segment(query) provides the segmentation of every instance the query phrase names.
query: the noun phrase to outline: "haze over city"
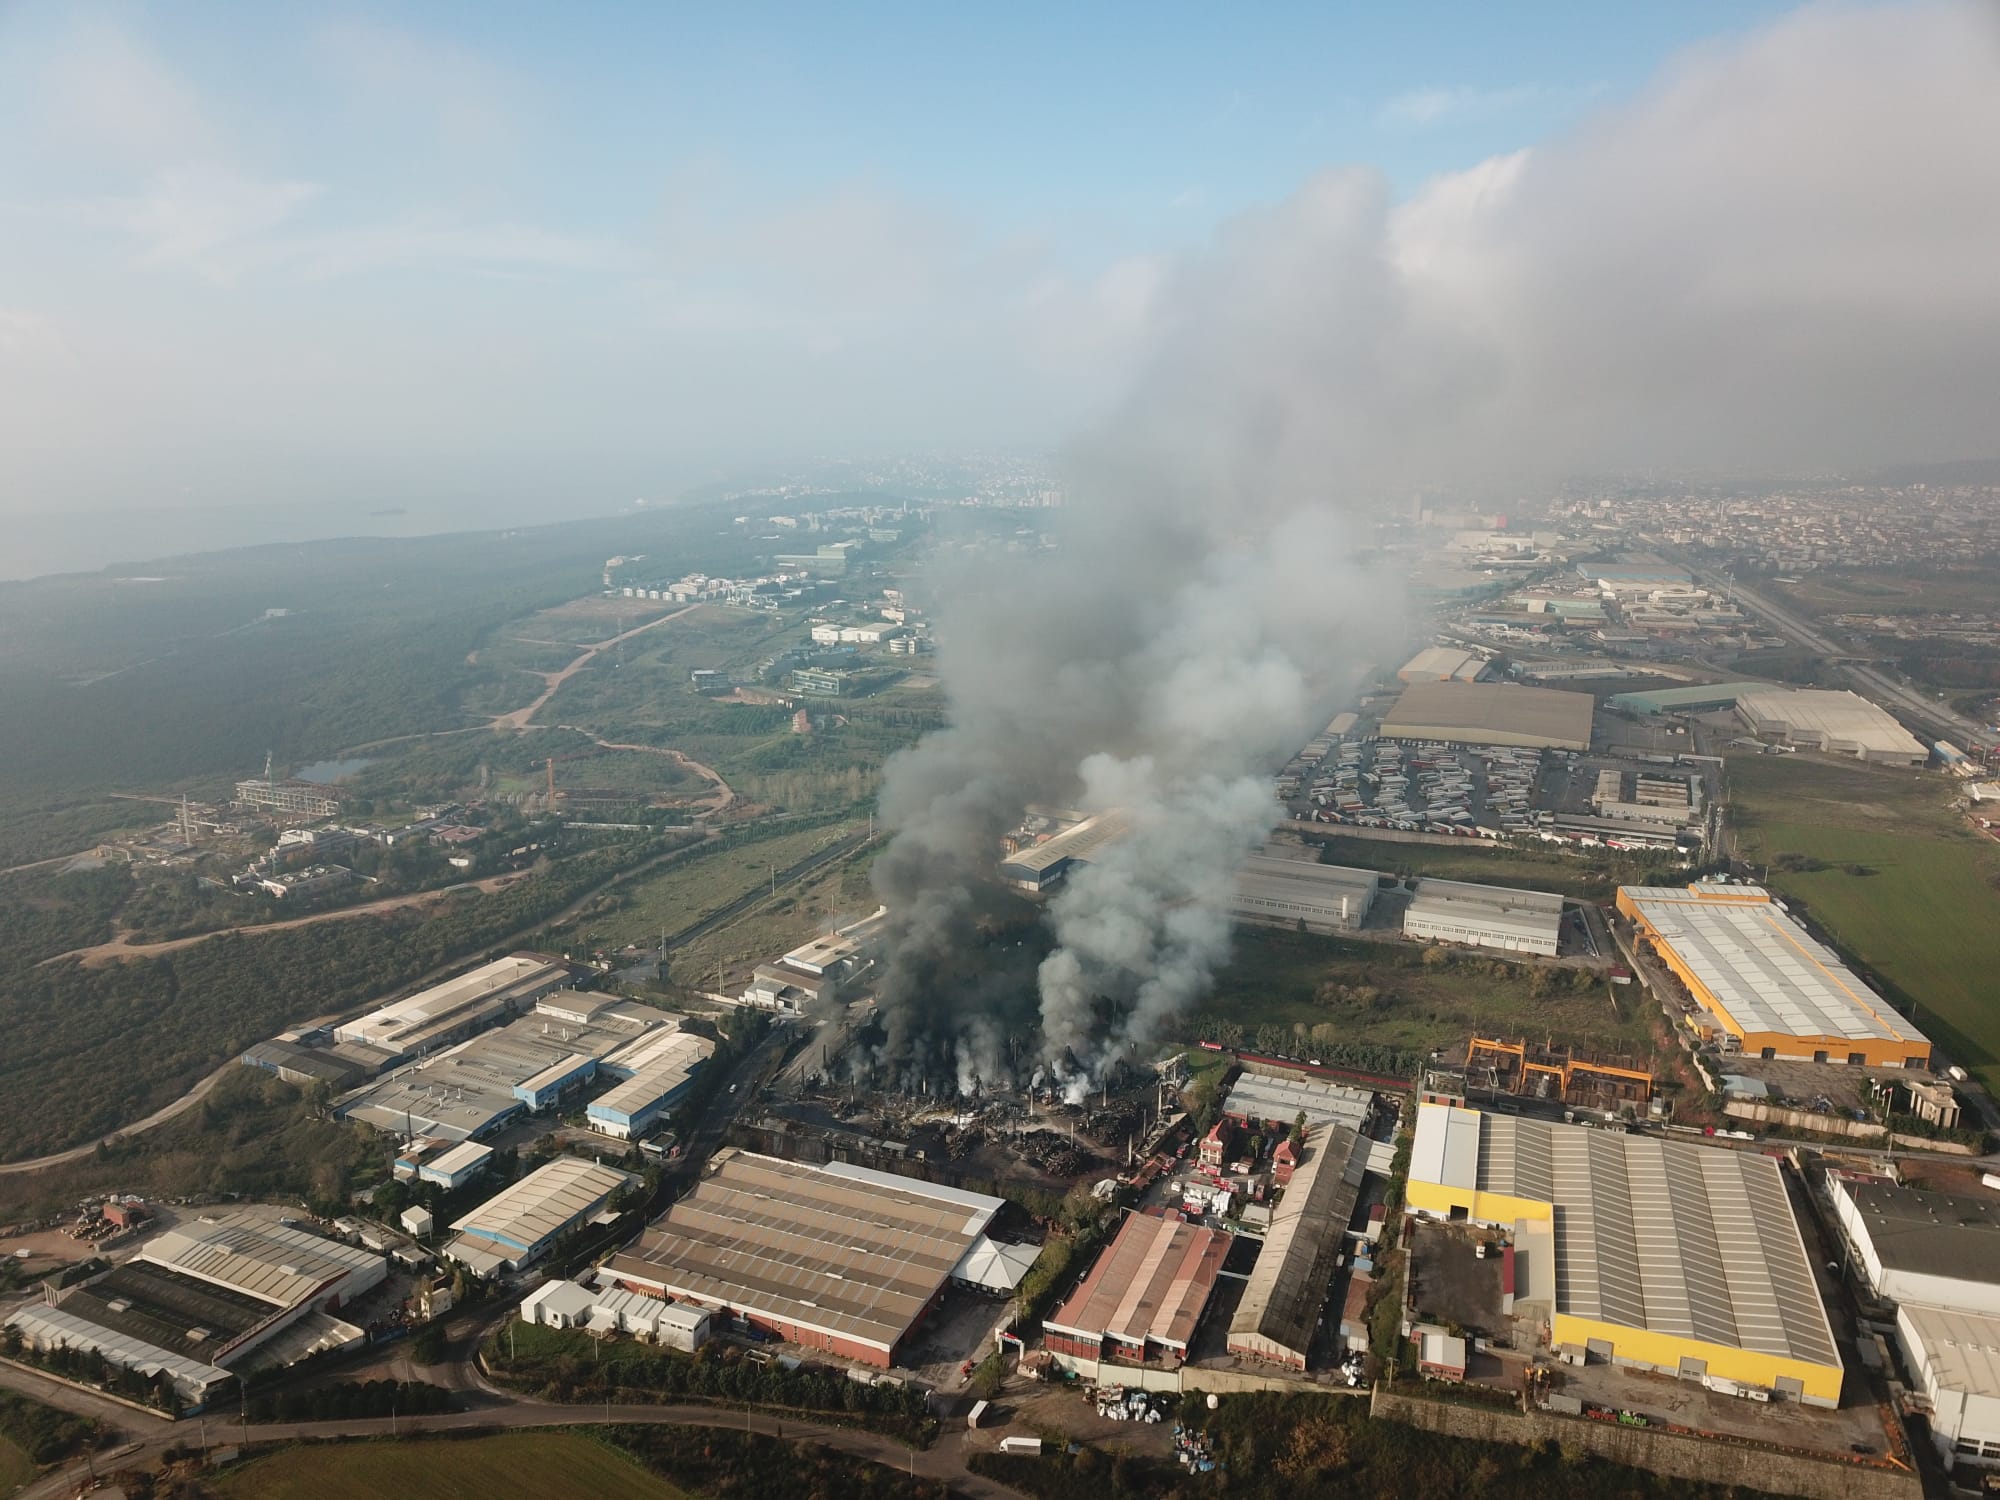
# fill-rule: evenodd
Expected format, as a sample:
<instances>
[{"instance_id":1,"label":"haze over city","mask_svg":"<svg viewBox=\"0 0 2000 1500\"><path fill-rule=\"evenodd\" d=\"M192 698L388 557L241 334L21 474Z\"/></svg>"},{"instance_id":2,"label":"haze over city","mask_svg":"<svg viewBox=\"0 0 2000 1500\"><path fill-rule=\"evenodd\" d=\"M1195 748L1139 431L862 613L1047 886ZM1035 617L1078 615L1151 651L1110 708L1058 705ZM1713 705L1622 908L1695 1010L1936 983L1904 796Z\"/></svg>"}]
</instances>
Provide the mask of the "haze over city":
<instances>
[{"instance_id":1,"label":"haze over city","mask_svg":"<svg viewBox=\"0 0 2000 1500\"><path fill-rule=\"evenodd\" d=\"M492 1500L1502 1497L1907 1500L2000 1488L2000 277L2000 8L1993 1L1372 7L265 6L0 5L0 386L0 1500L473 1494Z\"/></svg>"}]
</instances>

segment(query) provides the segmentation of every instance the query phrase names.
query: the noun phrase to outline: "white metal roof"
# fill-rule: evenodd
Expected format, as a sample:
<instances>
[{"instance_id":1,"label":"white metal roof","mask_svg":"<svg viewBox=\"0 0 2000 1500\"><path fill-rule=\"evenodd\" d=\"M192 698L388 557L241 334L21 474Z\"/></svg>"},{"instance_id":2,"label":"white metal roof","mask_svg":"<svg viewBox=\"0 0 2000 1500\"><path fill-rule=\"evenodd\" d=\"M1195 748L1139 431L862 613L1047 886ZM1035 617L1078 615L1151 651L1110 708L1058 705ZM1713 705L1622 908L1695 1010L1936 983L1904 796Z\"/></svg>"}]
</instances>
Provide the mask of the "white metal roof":
<instances>
[{"instance_id":1,"label":"white metal roof","mask_svg":"<svg viewBox=\"0 0 2000 1500\"><path fill-rule=\"evenodd\" d=\"M1625 887L1621 894L1744 1031L1788 1036L1895 1040L1928 1045L1926 1038L1756 886L1725 885L1687 888Z\"/></svg>"},{"instance_id":2,"label":"white metal roof","mask_svg":"<svg viewBox=\"0 0 2000 1500\"><path fill-rule=\"evenodd\" d=\"M254 1296L283 1309L309 1298L322 1287L354 1273L374 1270L383 1264L380 1254L253 1215L241 1213L218 1219L184 1223L152 1239L141 1250L136 1258Z\"/></svg>"},{"instance_id":3,"label":"white metal roof","mask_svg":"<svg viewBox=\"0 0 2000 1500\"><path fill-rule=\"evenodd\" d=\"M1241 1118L1273 1121L1289 1126L1303 1109L1310 1129L1339 1124L1358 1128L1372 1110L1373 1093L1344 1085L1310 1079L1274 1076L1245 1072L1232 1085L1224 1101L1225 1112Z\"/></svg>"},{"instance_id":4,"label":"white metal roof","mask_svg":"<svg viewBox=\"0 0 2000 1500\"><path fill-rule=\"evenodd\" d=\"M559 1157L525 1176L452 1224L453 1230L524 1247L534 1247L592 1209L632 1178L621 1170L573 1157Z\"/></svg>"},{"instance_id":5,"label":"white metal roof","mask_svg":"<svg viewBox=\"0 0 2000 1500\"><path fill-rule=\"evenodd\" d=\"M493 1155L493 1148L473 1141L464 1141L434 1159L422 1164L421 1171L448 1177L454 1176L485 1161Z\"/></svg>"},{"instance_id":6,"label":"white metal roof","mask_svg":"<svg viewBox=\"0 0 2000 1500\"><path fill-rule=\"evenodd\" d=\"M29 1304L7 1319L8 1324L19 1329L30 1347L45 1348L61 1345L78 1350L89 1349L100 1353L112 1363L151 1377L164 1370L184 1392L195 1393L231 1377L227 1370L181 1356L136 1338L101 1327L58 1306Z\"/></svg>"},{"instance_id":7,"label":"white metal roof","mask_svg":"<svg viewBox=\"0 0 2000 1500\"><path fill-rule=\"evenodd\" d=\"M1477 1186L1480 1132L1478 1113L1446 1105L1425 1103L1419 1106L1409 1174L1412 1180L1470 1191Z\"/></svg>"},{"instance_id":8,"label":"white metal roof","mask_svg":"<svg viewBox=\"0 0 2000 1500\"><path fill-rule=\"evenodd\" d=\"M1823 742L1831 749L1851 749L1864 754L1878 753L1926 757L1928 748L1882 708L1849 690L1771 689L1741 694L1737 703L1738 711L1762 732L1781 732Z\"/></svg>"},{"instance_id":9,"label":"white metal roof","mask_svg":"<svg viewBox=\"0 0 2000 1500\"><path fill-rule=\"evenodd\" d=\"M1919 1303L1902 1303L1897 1314L1907 1339L1913 1338L1919 1348L1911 1350L1933 1387L2000 1400L2000 1319Z\"/></svg>"}]
</instances>

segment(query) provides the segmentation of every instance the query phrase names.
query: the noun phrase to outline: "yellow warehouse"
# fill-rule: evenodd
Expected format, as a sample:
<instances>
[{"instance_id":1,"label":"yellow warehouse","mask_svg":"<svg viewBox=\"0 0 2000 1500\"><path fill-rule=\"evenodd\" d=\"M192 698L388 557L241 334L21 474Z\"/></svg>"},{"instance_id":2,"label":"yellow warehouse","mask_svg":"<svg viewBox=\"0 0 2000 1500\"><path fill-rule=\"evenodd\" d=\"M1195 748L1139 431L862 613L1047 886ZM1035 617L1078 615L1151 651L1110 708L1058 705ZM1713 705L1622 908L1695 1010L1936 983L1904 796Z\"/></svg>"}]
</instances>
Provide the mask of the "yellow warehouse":
<instances>
[{"instance_id":1,"label":"yellow warehouse","mask_svg":"<svg viewBox=\"0 0 2000 1500\"><path fill-rule=\"evenodd\" d=\"M1620 887L1615 906L1702 1008L1705 1035L1721 1034L1746 1055L1884 1067L1929 1068L1932 1048L1919 1030L1795 922L1761 887L1699 882L1685 887Z\"/></svg>"},{"instance_id":2,"label":"yellow warehouse","mask_svg":"<svg viewBox=\"0 0 2000 1500\"><path fill-rule=\"evenodd\" d=\"M1412 1210L1443 1219L1493 1224L1514 1231L1521 1278L1530 1298L1546 1298L1552 1346L1690 1379L1729 1380L1816 1406L1838 1406L1844 1370L1777 1162L1765 1156L1481 1112L1446 1103L1420 1104L1406 1199Z\"/></svg>"}]
</instances>

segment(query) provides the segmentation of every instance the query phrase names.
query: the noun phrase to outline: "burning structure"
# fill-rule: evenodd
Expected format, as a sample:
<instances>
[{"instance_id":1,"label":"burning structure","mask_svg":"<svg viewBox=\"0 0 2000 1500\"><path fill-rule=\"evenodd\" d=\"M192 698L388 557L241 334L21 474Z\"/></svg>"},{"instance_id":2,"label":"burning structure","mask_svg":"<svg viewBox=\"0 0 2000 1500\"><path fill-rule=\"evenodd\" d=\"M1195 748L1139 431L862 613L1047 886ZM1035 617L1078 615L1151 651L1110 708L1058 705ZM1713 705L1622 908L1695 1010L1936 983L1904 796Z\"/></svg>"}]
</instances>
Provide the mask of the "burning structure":
<instances>
[{"instance_id":1,"label":"burning structure","mask_svg":"<svg viewBox=\"0 0 2000 1500\"><path fill-rule=\"evenodd\" d=\"M870 1060L883 1083L911 1090L1050 1081L1080 1097L1109 1063L1147 1048L1170 1018L1203 993L1228 951L1238 869L1281 817L1271 777L1329 716L1395 630L1396 612L1355 561L1340 513L1276 473L1152 476L1135 470L1116 435L1087 456L1052 551L950 582L936 628L952 721L889 763L880 808L896 834L872 872L889 914L878 991L884 1037ZM1084 821L1036 848L1006 847L1031 807L1073 807ZM1021 921L1016 890L1046 898Z\"/></svg>"}]
</instances>

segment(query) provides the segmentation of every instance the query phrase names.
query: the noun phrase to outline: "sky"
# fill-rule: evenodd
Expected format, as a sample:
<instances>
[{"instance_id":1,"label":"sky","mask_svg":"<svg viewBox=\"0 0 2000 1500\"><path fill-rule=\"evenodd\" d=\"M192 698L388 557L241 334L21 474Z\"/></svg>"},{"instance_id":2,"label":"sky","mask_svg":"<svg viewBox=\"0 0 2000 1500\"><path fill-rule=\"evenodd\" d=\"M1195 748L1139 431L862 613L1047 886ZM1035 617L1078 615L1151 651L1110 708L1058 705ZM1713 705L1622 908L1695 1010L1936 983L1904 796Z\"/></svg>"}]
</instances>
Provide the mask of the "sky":
<instances>
[{"instance_id":1,"label":"sky","mask_svg":"<svg viewBox=\"0 0 2000 1500\"><path fill-rule=\"evenodd\" d=\"M1494 446L1522 473L1596 462L1809 462L1823 434L1829 460L1981 457L1966 382L1983 379L1992 306L1993 12L1981 3L1806 7L1680 0L1670 5L1017 6L0 4L0 309L0 514L503 499L592 514L771 458L924 446L1058 443L1106 421L1195 444L1236 438L1186 428L1207 402L1260 398L1247 367L1284 360L1288 398L1335 402L1345 434L1296 456L1385 483L1425 444L1454 479ZM1740 397L1805 369L1809 388L1765 435L1746 430ZM1886 417L1848 420L1879 401L1862 367L1912 329ZM1691 347L1701 330L1755 329L1768 358ZM1689 449L1637 410L1720 430ZM1722 364L1737 371L1731 407L1704 393ZM1604 379L1616 347L1644 377Z\"/></svg>"}]
</instances>

